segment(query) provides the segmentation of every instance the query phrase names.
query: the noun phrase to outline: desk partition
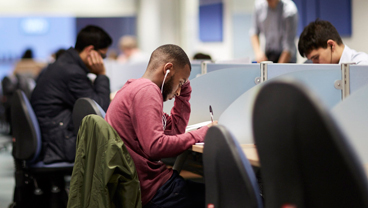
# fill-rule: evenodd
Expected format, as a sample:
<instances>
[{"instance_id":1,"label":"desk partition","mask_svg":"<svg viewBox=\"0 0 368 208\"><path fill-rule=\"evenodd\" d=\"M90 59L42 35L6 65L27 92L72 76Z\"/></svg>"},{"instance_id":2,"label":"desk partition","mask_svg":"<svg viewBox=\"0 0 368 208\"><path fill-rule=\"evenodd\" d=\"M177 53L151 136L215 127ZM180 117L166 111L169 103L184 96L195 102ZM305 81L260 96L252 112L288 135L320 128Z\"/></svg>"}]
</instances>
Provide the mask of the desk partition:
<instances>
[{"instance_id":1,"label":"desk partition","mask_svg":"<svg viewBox=\"0 0 368 208\"><path fill-rule=\"evenodd\" d=\"M191 80L192 93L190 102L191 104L191 114L189 124L190 125L210 120L209 105L213 106L214 120L218 120L223 111L235 100L246 91L256 85L255 80L260 74L259 65L254 64L247 67L219 70L206 74L200 76ZM168 101L164 103L164 112L169 113L173 105L173 101Z\"/></svg>"},{"instance_id":2,"label":"desk partition","mask_svg":"<svg viewBox=\"0 0 368 208\"><path fill-rule=\"evenodd\" d=\"M368 84L368 65L349 65L350 70L349 68L350 79L349 81L350 85L349 89L350 87L349 93L351 94L353 93L365 85Z\"/></svg>"},{"instance_id":3,"label":"desk partition","mask_svg":"<svg viewBox=\"0 0 368 208\"><path fill-rule=\"evenodd\" d=\"M267 63L263 63L261 64L261 68L263 75L264 79L261 81L265 81L281 75L293 72L309 70L325 70L330 69L337 70L341 71L341 66L337 64L277 64Z\"/></svg>"},{"instance_id":4,"label":"desk partition","mask_svg":"<svg viewBox=\"0 0 368 208\"><path fill-rule=\"evenodd\" d=\"M255 99L260 89L264 83L262 83L245 92L232 103L221 115L219 119L219 124L223 125L228 128L228 129L237 140L241 144L250 144L254 143L253 138L252 121L252 117Z\"/></svg>"},{"instance_id":5,"label":"desk partition","mask_svg":"<svg viewBox=\"0 0 368 208\"><path fill-rule=\"evenodd\" d=\"M191 66L191 71L190 75L189 80L191 80L197 77L197 76L201 75L202 71L202 68L200 63L192 63Z\"/></svg>"},{"instance_id":6,"label":"desk partition","mask_svg":"<svg viewBox=\"0 0 368 208\"><path fill-rule=\"evenodd\" d=\"M203 65L202 74L203 74L219 70L223 69L236 68L241 68L243 67L248 68L252 68L256 66L258 67L258 70L260 70L260 65L258 64L225 64L207 63L203 63Z\"/></svg>"},{"instance_id":7,"label":"desk partition","mask_svg":"<svg viewBox=\"0 0 368 208\"><path fill-rule=\"evenodd\" d=\"M361 87L348 97L342 102L335 106L331 111L334 118L341 128L343 132L351 143L354 149L357 150L358 155L364 164L368 163L368 106L368 85L366 85Z\"/></svg>"},{"instance_id":8,"label":"desk partition","mask_svg":"<svg viewBox=\"0 0 368 208\"><path fill-rule=\"evenodd\" d=\"M110 86L111 92L114 92L118 90L125 84L127 80L132 79L137 79L141 77L142 77L146 70L147 66L147 62L135 63L130 64L128 63L123 64L113 61L108 61L110 62L105 62L106 72L106 73L110 80Z\"/></svg>"},{"instance_id":9,"label":"desk partition","mask_svg":"<svg viewBox=\"0 0 368 208\"><path fill-rule=\"evenodd\" d=\"M342 93L341 88L335 86L341 79L341 66L333 64L282 64L267 64L266 72L263 68L261 73L267 74L262 78L271 79L276 77L289 76L295 78L301 81L317 95L324 103L328 108L332 108L335 105L342 100Z\"/></svg>"}]
</instances>

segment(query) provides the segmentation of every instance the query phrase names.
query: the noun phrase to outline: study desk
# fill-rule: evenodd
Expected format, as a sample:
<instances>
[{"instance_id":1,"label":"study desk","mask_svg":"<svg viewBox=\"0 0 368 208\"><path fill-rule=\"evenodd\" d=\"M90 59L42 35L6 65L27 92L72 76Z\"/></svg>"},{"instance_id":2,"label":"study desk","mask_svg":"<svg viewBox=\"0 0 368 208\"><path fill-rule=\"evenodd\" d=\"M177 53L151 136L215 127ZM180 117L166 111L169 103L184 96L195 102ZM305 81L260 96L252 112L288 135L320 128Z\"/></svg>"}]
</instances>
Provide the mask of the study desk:
<instances>
[{"instance_id":1,"label":"study desk","mask_svg":"<svg viewBox=\"0 0 368 208\"><path fill-rule=\"evenodd\" d=\"M245 154L251 165L256 167L260 167L259 159L258 156L256 148L254 144L241 144L242 149ZM192 151L196 152L203 153L203 151L204 145L193 145L192 147Z\"/></svg>"},{"instance_id":2,"label":"study desk","mask_svg":"<svg viewBox=\"0 0 368 208\"><path fill-rule=\"evenodd\" d=\"M251 165L256 167L260 167L259 159L258 156L256 148L254 144L241 144L242 149L245 154ZM176 160L174 164L173 169L174 169L180 172L186 159L190 151L194 152L203 153L204 145L192 145L192 148L179 155Z\"/></svg>"},{"instance_id":3,"label":"study desk","mask_svg":"<svg viewBox=\"0 0 368 208\"><path fill-rule=\"evenodd\" d=\"M251 165L256 167L260 167L259 159L256 148L254 144L241 144L242 149L245 154ZM203 153L204 145L193 145L192 147L192 151L200 153ZM366 172L367 178L368 176L368 163L367 163L363 165Z\"/></svg>"}]
</instances>

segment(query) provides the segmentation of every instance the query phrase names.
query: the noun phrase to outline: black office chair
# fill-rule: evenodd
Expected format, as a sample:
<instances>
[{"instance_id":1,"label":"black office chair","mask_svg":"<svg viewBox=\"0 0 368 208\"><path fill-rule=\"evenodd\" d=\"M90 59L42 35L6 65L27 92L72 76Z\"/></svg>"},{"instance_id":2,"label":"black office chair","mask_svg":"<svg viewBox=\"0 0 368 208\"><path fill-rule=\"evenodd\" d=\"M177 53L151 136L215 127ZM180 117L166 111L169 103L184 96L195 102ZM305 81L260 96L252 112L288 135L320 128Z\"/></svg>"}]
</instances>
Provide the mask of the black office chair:
<instances>
[{"instance_id":1,"label":"black office chair","mask_svg":"<svg viewBox=\"0 0 368 208\"><path fill-rule=\"evenodd\" d=\"M79 129L79 127L83 118L88 115L93 114L101 116L103 119L105 116L105 112L93 99L89 98L79 98L74 105L73 110L72 117L74 126L74 130L75 134L77 134Z\"/></svg>"},{"instance_id":2,"label":"black office chair","mask_svg":"<svg viewBox=\"0 0 368 208\"><path fill-rule=\"evenodd\" d=\"M271 81L262 87L256 100L253 115L253 123L254 137L260 160L264 189L265 207L280 207L291 205L299 208L308 207L318 208L323 207L368 207L368 188L367 177L361 163L345 137L337 126L327 110L321 105L319 100L307 89L296 81L290 80L277 80Z\"/></svg>"},{"instance_id":3,"label":"black office chair","mask_svg":"<svg viewBox=\"0 0 368 208\"><path fill-rule=\"evenodd\" d=\"M60 162L60 163L45 164L41 161L39 159L42 149L41 133L37 119L33 110L25 94L20 90L16 90L12 99L11 113L13 132L13 150L12 154L15 161L15 181L14 202L12 206L19 207L56 207L64 201L66 207L67 196L64 188L65 184L63 180L59 179L66 175L71 175L73 167L73 163Z\"/></svg>"},{"instance_id":4,"label":"black office chair","mask_svg":"<svg viewBox=\"0 0 368 208\"><path fill-rule=\"evenodd\" d=\"M9 134L12 134L11 119L11 112L12 98L16 90L19 89L23 91L28 99L30 99L31 94L35 86L35 82L33 78L26 74L17 74L10 76L6 76L2 79L1 83L3 92L2 103L4 107L5 121L8 122L10 130Z\"/></svg>"},{"instance_id":5,"label":"black office chair","mask_svg":"<svg viewBox=\"0 0 368 208\"><path fill-rule=\"evenodd\" d=\"M208 205L212 204L216 208L226 207L259 208L263 207L263 203L260 194L257 181L251 165L244 155L243 151L238 143L224 126L218 125L210 128L207 133L205 139L205 143L203 155L204 167L204 175L206 187L206 206L211 207Z\"/></svg>"}]
</instances>

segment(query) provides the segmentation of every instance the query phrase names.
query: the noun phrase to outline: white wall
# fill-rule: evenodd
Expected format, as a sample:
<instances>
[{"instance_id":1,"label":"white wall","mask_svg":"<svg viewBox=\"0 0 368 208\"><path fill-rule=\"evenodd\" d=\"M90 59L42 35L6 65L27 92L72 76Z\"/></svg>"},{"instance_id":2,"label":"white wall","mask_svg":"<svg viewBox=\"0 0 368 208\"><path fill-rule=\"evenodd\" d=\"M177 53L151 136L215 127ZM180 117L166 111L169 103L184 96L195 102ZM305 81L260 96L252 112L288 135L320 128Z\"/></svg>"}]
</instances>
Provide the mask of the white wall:
<instances>
[{"instance_id":1,"label":"white wall","mask_svg":"<svg viewBox=\"0 0 368 208\"><path fill-rule=\"evenodd\" d=\"M223 15L224 13L223 26L223 42L201 42L199 38L199 0L182 0L182 18L184 19L184 23L181 30L183 34L181 43L183 44L182 46L191 58L195 53L200 52L210 54L214 60L223 59L228 59L232 58L232 45L231 30L232 26L231 21L231 0L224 0Z\"/></svg>"},{"instance_id":2,"label":"white wall","mask_svg":"<svg viewBox=\"0 0 368 208\"><path fill-rule=\"evenodd\" d=\"M66 15L64 14L80 17L104 17L127 16L131 16L136 14L136 4L135 0L0 0L0 15L45 15Z\"/></svg>"},{"instance_id":3,"label":"white wall","mask_svg":"<svg viewBox=\"0 0 368 208\"><path fill-rule=\"evenodd\" d=\"M181 45L181 15L180 0L139 0L137 6L137 18L138 20L137 31L139 46L144 52L150 53L159 46L165 44L172 44Z\"/></svg>"},{"instance_id":4,"label":"white wall","mask_svg":"<svg viewBox=\"0 0 368 208\"><path fill-rule=\"evenodd\" d=\"M255 0L223 0L223 13L224 17L223 22L223 42L201 42L199 38L199 0L182 0L181 6L182 14L182 38L181 42L182 46L191 58L196 52L201 52L210 54L214 60L223 60L244 57L253 57L252 50L248 34L249 24L234 25L235 16L240 17L249 18L253 10ZM244 37L239 37L234 34L234 31L239 31L236 27L244 27L242 30ZM236 47L244 47L243 51ZM240 52L242 54L234 54Z\"/></svg>"},{"instance_id":5,"label":"white wall","mask_svg":"<svg viewBox=\"0 0 368 208\"><path fill-rule=\"evenodd\" d=\"M138 37L141 46L146 52L150 52L160 45L167 43L177 44L183 47L190 57L197 52L209 53L215 60L226 59L230 59L241 56L241 54L233 54L241 52L234 45L244 47L245 55L250 57L254 56L250 44L249 37L244 37L243 41L234 41L236 37L233 32L236 26L233 23L235 15L252 15L255 0L223 0L224 6L224 27L223 42L205 43L200 41L198 28L199 0L61 0L0 0L0 15L4 16L27 15L73 15L79 17L103 17L128 16L137 15L138 19ZM366 20L368 20L368 14L366 11L368 4L368 0L352 0L352 20L353 32L352 37L347 38L343 38L344 43L355 50L368 52L368 39L366 38L368 31ZM246 27L244 31L249 30Z\"/></svg>"},{"instance_id":6,"label":"white wall","mask_svg":"<svg viewBox=\"0 0 368 208\"><path fill-rule=\"evenodd\" d=\"M366 0L352 0L352 36L348 38L343 38L343 42L351 48L356 50L358 51L362 51L368 53L368 24L367 22L368 18L368 14L367 10L368 6L368 1Z\"/></svg>"}]
</instances>

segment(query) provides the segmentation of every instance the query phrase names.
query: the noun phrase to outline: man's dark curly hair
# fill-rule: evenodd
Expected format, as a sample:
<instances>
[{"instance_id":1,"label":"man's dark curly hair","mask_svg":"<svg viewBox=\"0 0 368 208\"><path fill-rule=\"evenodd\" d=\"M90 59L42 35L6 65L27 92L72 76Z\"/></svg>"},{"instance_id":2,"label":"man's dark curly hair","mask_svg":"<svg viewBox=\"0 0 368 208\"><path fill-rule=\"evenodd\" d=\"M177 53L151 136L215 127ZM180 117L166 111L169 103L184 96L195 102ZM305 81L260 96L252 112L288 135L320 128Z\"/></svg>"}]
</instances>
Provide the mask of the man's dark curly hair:
<instances>
[{"instance_id":1,"label":"man's dark curly hair","mask_svg":"<svg viewBox=\"0 0 368 208\"><path fill-rule=\"evenodd\" d=\"M90 45L94 45L94 50L97 50L107 48L112 44L112 40L108 33L106 32L101 28L97 26L92 25L88 25L79 32L77 36L77 40L75 45L75 49L79 52L83 51L84 48Z\"/></svg>"},{"instance_id":2,"label":"man's dark curly hair","mask_svg":"<svg viewBox=\"0 0 368 208\"><path fill-rule=\"evenodd\" d=\"M168 62L172 62L174 64L180 66L178 67L184 68L187 64L189 67L191 71L191 64L189 59L187 55L182 48L176 45L171 44L167 44L161 46L154 50L152 54L148 64L148 68L153 69L154 69L160 64Z\"/></svg>"},{"instance_id":3,"label":"man's dark curly hair","mask_svg":"<svg viewBox=\"0 0 368 208\"><path fill-rule=\"evenodd\" d=\"M316 21L312 22L307 26L304 29L299 38L298 49L301 56L304 57L312 51L312 50L320 48L327 48L327 42L329 39L334 40L339 46L343 43L341 38L335 27L329 22L327 21L317 19Z\"/></svg>"}]
</instances>

